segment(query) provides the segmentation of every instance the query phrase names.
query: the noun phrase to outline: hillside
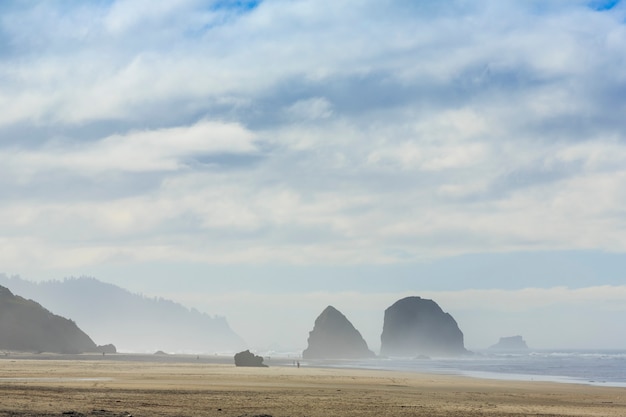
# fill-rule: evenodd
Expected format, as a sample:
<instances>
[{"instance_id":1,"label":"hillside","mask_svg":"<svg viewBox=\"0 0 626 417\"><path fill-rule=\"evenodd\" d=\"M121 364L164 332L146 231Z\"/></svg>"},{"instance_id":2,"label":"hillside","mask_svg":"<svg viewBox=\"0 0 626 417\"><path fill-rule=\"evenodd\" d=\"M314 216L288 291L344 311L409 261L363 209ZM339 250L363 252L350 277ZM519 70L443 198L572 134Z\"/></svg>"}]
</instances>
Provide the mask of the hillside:
<instances>
[{"instance_id":1,"label":"hillside","mask_svg":"<svg viewBox=\"0 0 626 417\"><path fill-rule=\"evenodd\" d=\"M0 275L0 284L11 288L14 293L36 300L57 314L70 317L97 341L113 342L121 352L154 352L158 350L169 352L210 353L225 351L229 352L240 350L246 346L243 340L232 331L224 317L214 317L163 298L150 298L135 294L117 286L99 281L93 278L75 278L37 283L24 280L19 278Z\"/></svg>"},{"instance_id":2,"label":"hillside","mask_svg":"<svg viewBox=\"0 0 626 417\"><path fill-rule=\"evenodd\" d=\"M0 286L0 349L11 351L46 352L61 353L72 353L95 352L99 349L91 338L86 334L72 321L60 316L53 314L34 301L25 299L15 295L7 288Z\"/></svg>"}]
</instances>

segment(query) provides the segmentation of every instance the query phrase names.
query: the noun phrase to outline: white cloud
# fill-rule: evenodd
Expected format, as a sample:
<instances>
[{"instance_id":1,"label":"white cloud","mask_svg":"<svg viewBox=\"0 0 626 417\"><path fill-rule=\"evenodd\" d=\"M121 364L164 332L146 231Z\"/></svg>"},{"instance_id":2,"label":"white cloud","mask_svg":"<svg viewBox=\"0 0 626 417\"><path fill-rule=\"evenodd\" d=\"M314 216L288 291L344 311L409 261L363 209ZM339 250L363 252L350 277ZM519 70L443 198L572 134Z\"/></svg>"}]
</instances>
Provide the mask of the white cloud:
<instances>
[{"instance_id":1,"label":"white cloud","mask_svg":"<svg viewBox=\"0 0 626 417\"><path fill-rule=\"evenodd\" d=\"M9 166L19 172L58 170L74 171L79 175L111 171L135 172L156 171L175 171L183 169L188 163L185 158L202 157L210 154L229 153L246 153L255 152L254 135L237 124L230 124L202 121L193 125L148 131L134 131L126 134L110 136L94 142L80 143L60 143L33 151L17 151L13 149L6 150L0 154Z\"/></svg>"},{"instance_id":2,"label":"white cloud","mask_svg":"<svg viewBox=\"0 0 626 417\"><path fill-rule=\"evenodd\" d=\"M130 1L114 2L104 18L104 25L106 30L118 35L134 31L140 30L142 26L152 26L158 24L162 25L172 18L172 15L179 16L182 12L186 12L193 2L188 0L178 0L161 3L157 3L145 0L132 0Z\"/></svg>"},{"instance_id":3,"label":"white cloud","mask_svg":"<svg viewBox=\"0 0 626 417\"><path fill-rule=\"evenodd\" d=\"M108 262L152 262L160 259L193 263L384 264L470 253L575 249L626 251L623 214L625 199L623 93L626 89L624 7L599 13L578 2L554 2L547 5L493 1L436 3L299 1L266 1L251 10L215 9L196 1L166 2L127 1L97 6L45 4L20 6L7 11L2 21L4 41L0 63L0 208L5 266L18 272L23 267L79 269Z\"/></svg>"},{"instance_id":4,"label":"white cloud","mask_svg":"<svg viewBox=\"0 0 626 417\"><path fill-rule=\"evenodd\" d=\"M585 169L592 172L603 171L609 171L619 170L626 165L626 147L621 143L618 137L607 140L600 138L592 142L577 143L570 146L566 146L556 152L554 156L554 160L570 163L581 163Z\"/></svg>"},{"instance_id":5,"label":"white cloud","mask_svg":"<svg viewBox=\"0 0 626 417\"><path fill-rule=\"evenodd\" d=\"M286 111L289 115L296 119L313 120L329 118L332 114L332 105L329 101L322 97L309 98L311 99L300 100L288 107Z\"/></svg>"},{"instance_id":6,"label":"white cloud","mask_svg":"<svg viewBox=\"0 0 626 417\"><path fill-rule=\"evenodd\" d=\"M485 161L485 157L487 152L484 145L479 143L458 145L428 146L421 146L416 143L409 142L400 145L396 148L389 147L382 150L372 152L369 157L369 161L376 165L380 165L384 166L389 164L398 165L403 169L415 169L427 171L438 171L465 168L469 166L477 166Z\"/></svg>"}]
</instances>

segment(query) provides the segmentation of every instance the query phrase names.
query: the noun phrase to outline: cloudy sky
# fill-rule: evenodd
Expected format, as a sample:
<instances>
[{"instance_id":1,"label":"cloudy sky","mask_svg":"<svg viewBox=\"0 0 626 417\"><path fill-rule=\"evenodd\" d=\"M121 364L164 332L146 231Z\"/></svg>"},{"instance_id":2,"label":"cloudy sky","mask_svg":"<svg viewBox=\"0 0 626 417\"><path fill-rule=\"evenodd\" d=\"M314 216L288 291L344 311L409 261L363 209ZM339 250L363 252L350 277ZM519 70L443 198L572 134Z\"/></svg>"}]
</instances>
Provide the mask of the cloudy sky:
<instances>
[{"instance_id":1,"label":"cloudy sky","mask_svg":"<svg viewBox=\"0 0 626 417\"><path fill-rule=\"evenodd\" d=\"M502 336L521 334L535 347L626 347L626 3L613 0L425 0L412 2L388 0L186 0L52 1L2 1L0 14L0 272L35 281L87 275L140 293L169 297L212 314L226 315L232 327L257 349L273 346L303 348L315 317L330 303L343 312L362 333L372 348L378 349L384 309L406 294L432 298L457 319L469 347L486 347Z\"/></svg>"}]
</instances>

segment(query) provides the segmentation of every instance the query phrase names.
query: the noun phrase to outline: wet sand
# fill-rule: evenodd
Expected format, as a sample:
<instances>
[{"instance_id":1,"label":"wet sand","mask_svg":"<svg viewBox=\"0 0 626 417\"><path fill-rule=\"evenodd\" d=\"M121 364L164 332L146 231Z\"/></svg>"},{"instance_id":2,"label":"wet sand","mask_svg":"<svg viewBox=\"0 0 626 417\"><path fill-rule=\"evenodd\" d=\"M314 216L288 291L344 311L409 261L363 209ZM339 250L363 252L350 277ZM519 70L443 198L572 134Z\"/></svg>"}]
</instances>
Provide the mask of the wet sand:
<instances>
[{"instance_id":1,"label":"wet sand","mask_svg":"<svg viewBox=\"0 0 626 417\"><path fill-rule=\"evenodd\" d=\"M272 366L268 368L238 368L224 361L153 362L149 360L97 360L90 358L72 360L5 358L0 360L0 416L136 416L275 416L550 416L626 416L626 389L569 384L484 380L463 377L351 369L333 369L284 366Z\"/></svg>"}]
</instances>

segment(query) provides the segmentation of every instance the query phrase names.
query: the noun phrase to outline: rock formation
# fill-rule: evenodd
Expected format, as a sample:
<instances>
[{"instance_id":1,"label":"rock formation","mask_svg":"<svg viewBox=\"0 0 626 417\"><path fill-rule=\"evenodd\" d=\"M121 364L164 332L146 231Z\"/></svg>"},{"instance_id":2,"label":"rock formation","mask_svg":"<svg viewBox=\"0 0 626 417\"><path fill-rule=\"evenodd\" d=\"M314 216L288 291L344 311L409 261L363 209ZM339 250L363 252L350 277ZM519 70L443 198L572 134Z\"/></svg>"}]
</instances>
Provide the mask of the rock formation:
<instances>
[{"instance_id":1,"label":"rock formation","mask_svg":"<svg viewBox=\"0 0 626 417\"><path fill-rule=\"evenodd\" d=\"M248 350L237 353L234 356L235 366L254 367L267 367L267 365L263 364L263 357L255 355Z\"/></svg>"},{"instance_id":2,"label":"rock formation","mask_svg":"<svg viewBox=\"0 0 626 417\"><path fill-rule=\"evenodd\" d=\"M463 334L452 316L444 311L432 300L415 297L408 297L398 301L385 310L383 330L381 337L381 355L394 356L455 356L467 353L464 347Z\"/></svg>"},{"instance_id":3,"label":"rock formation","mask_svg":"<svg viewBox=\"0 0 626 417\"><path fill-rule=\"evenodd\" d=\"M91 338L86 334L72 321L57 315L53 314L34 301L25 299L12 293L8 288L0 286L0 349L14 351L68 353L98 352L98 348Z\"/></svg>"},{"instance_id":4,"label":"rock formation","mask_svg":"<svg viewBox=\"0 0 626 417\"><path fill-rule=\"evenodd\" d=\"M505 337L501 337L498 343L489 347L490 350L511 351L519 351L528 350L528 346L521 336L517 336Z\"/></svg>"},{"instance_id":5,"label":"rock formation","mask_svg":"<svg viewBox=\"0 0 626 417\"><path fill-rule=\"evenodd\" d=\"M361 335L344 315L332 306L328 306L315 321L313 330L309 333L308 346L303 352L303 358L308 359L349 359L375 357L374 353L368 349L367 344Z\"/></svg>"}]
</instances>

